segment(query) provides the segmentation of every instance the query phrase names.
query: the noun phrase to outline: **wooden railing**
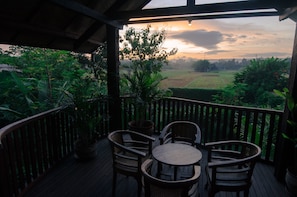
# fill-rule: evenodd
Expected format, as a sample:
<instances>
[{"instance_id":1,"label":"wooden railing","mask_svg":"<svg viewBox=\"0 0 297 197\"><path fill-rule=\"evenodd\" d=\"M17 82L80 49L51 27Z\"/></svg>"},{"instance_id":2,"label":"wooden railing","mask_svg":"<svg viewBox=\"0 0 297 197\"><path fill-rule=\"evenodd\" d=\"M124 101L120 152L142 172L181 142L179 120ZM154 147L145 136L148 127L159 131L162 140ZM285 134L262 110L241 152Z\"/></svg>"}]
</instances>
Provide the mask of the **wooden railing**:
<instances>
[{"instance_id":1,"label":"wooden railing","mask_svg":"<svg viewBox=\"0 0 297 197\"><path fill-rule=\"evenodd\" d=\"M195 122L200 126L202 133L202 143L213 141L233 139L245 140L259 145L262 149L262 153L261 158L266 161L270 162L274 161L275 148L280 135L282 116L283 112L281 111L255 108L224 105L178 98L172 97L160 100L148 106L147 105L146 118L152 120L155 124L155 130L158 134L165 125L174 120L187 120ZM132 103L128 101L132 98L123 98L123 128L127 128L127 122L133 119L137 113Z\"/></svg>"},{"instance_id":2,"label":"wooden railing","mask_svg":"<svg viewBox=\"0 0 297 197\"><path fill-rule=\"evenodd\" d=\"M64 158L69 156L73 152L74 142L77 138L77 132L73 127L69 115L59 108L57 108L19 121L0 129L0 183L0 196L20 196L38 180L43 176L56 164ZM183 99L175 98L166 98L151 104L147 109L146 118L155 122L155 130L158 134L164 126L170 122L176 120L189 120L195 122L201 127L203 139L203 143L211 141L231 139L237 139L246 140L258 144L262 149L262 159L269 162L273 162L274 158L275 146L280 135L280 125L283 112L279 111L223 105ZM97 129L101 137L105 137L109 132L108 105L106 101L102 101L93 107L96 114L101 113L103 120ZM126 130L128 121L133 120L136 112L134 106L129 102L129 98L122 98L122 128Z\"/></svg>"},{"instance_id":3,"label":"wooden railing","mask_svg":"<svg viewBox=\"0 0 297 197\"><path fill-rule=\"evenodd\" d=\"M62 108L58 108L15 122L0 129L0 197L20 196L38 180L43 176L54 166L60 161L71 154L74 148L74 142L78 137L77 131L73 126L71 117ZM97 126L96 130L100 137L105 137L108 133L108 123L105 118L108 110L107 106L107 102L101 102L93 105L94 115L99 113L103 115L103 121Z\"/></svg>"}]
</instances>

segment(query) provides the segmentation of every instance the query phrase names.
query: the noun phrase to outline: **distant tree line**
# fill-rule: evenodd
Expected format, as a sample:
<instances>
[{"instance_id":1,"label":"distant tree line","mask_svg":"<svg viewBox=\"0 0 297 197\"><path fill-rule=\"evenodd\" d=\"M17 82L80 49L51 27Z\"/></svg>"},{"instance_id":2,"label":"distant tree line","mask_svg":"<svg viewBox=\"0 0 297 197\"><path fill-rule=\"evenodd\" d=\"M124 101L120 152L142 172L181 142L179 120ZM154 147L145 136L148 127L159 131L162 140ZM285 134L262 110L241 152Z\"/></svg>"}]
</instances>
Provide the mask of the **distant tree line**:
<instances>
[{"instance_id":1,"label":"distant tree line","mask_svg":"<svg viewBox=\"0 0 297 197\"><path fill-rule=\"evenodd\" d=\"M195 72L208 72L222 70L238 70L246 66L250 63L250 60L244 59L243 59L240 61L238 61L234 59L230 60L220 60L213 62L208 61L210 60L198 60L193 63L192 66Z\"/></svg>"}]
</instances>

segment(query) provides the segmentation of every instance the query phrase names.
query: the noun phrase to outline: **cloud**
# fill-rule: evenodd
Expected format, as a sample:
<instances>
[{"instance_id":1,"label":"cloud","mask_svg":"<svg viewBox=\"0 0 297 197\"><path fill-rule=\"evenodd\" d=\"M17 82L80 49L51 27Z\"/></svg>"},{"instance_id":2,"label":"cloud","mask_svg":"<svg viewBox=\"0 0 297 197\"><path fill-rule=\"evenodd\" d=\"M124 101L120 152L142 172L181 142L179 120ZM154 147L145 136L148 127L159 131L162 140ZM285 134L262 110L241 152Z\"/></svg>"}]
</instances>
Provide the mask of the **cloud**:
<instances>
[{"instance_id":1,"label":"cloud","mask_svg":"<svg viewBox=\"0 0 297 197\"><path fill-rule=\"evenodd\" d=\"M205 54L209 55L213 55L226 52L231 52L227 50L212 50L205 53Z\"/></svg>"},{"instance_id":2,"label":"cloud","mask_svg":"<svg viewBox=\"0 0 297 197\"><path fill-rule=\"evenodd\" d=\"M224 40L230 43L233 43L237 41L237 38L232 34L224 34ZM242 36L236 36L241 39L246 38L245 36L241 35Z\"/></svg>"},{"instance_id":3,"label":"cloud","mask_svg":"<svg viewBox=\"0 0 297 197\"><path fill-rule=\"evenodd\" d=\"M210 50L218 48L218 46L216 46L224 40L224 38L223 34L218 31L212 31L200 30L196 30L194 31L187 31L180 33L172 35L171 34L171 38L178 39L190 44L193 44L198 47L202 47Z\"/></svg>"}]
</instances>

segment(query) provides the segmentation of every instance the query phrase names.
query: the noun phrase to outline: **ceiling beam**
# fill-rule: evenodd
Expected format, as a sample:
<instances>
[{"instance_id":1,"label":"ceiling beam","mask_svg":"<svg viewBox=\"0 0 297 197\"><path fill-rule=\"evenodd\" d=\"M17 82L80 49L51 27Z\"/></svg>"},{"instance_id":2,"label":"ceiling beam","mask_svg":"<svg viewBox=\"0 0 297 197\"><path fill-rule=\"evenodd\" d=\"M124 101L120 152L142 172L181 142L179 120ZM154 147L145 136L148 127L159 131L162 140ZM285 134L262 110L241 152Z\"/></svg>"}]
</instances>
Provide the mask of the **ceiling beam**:
<instances>
[{"instance_id":1,"label":"ceiling beam","mask_svg":"<svg viewBox=\"0 0 297 197\"><path fill-rule=\"evenodd\" d=\"M77 49L92 36L93 36L96 31L98 31L99 28L102 27L102 23L98 22L96 22L88 28L86 32L83 32L85 33L81 35L77 41L75 41L74 45L74 49Z\"/></svg>"},{"instance_id":2,"label":"ceiling beam","mask_svg":"<svg viewBox=\"0 0 297 197\"><path fill-rule=\"evenodd\" d=\"M123 24L120 24L118 21L112 20L104 15L84 5L71 0L48 0L51 2L60 6L84 15L91 18L95 19L96 21L104 23L117 28L122 28Z\"/></svg>"},{"instance_id":3,"label":"ceiling beam","mask_svg":"<svg viewBox=\"0 0 297 197\"><path fill-rule=\"evenodd\" d=\"M288 18L290 18L296 22L297 22L297 6L293 7L291 7L284 10L279 17L280 22L281 21L284 20Z\"/></svg>"},{"instance_id":4,"label":"ceiling beam","mask_svg":"<svg viewBox=\"0 0 297 197\"><path fill-rule=\"evenodd\" d=\"M272 9L276 7L271 1L264 0L262 1L250 1L232 2L222 3L208 4L194 5L190 2L188 6L172 7L167 8L145 9L137 11L124 12L126 11L116 13L114 16L116 18L134 18L155 17L184 15L193 14L201 14L214 13L223 12L242 11L268 9Z\"/></svg>"},{"instance_id":5,"label":"ceiling beam","mask_svg":"<svg viewBox=\"0 0 297 197\"><path fill-rule=\"evenodd\" d=\"M146 19L132 20L127 23L129 24L135 24L146 23L165 22L175 21L194 20L200 20L213 19L232 18L240 18L253 17L272 16L277 16L280 14L276 11L273 11L269 12L264 12L244 13L237 13L223 14L219 14L211 15L211 14L192 16L181 16L162 18L154 18Z\"/></svg>"},{"instance_id":6,"label":"ceiling beam","mask_svg":"<svg viewBox=\"0 0 297 197\"><path fill-rule=\"evenodd\" d=\"M16 31L20 30L24 30L30 32L36 32L40 34L42 34L64 38L76 40L78 35L73 33L57 31L56 30L48 29L45 27L38 27L35 25L34 24L20 23L13 21L6 20L2 20L1 22L0 20L0 26L4 28L14 29Z\"/></svg>"}]
</instances>

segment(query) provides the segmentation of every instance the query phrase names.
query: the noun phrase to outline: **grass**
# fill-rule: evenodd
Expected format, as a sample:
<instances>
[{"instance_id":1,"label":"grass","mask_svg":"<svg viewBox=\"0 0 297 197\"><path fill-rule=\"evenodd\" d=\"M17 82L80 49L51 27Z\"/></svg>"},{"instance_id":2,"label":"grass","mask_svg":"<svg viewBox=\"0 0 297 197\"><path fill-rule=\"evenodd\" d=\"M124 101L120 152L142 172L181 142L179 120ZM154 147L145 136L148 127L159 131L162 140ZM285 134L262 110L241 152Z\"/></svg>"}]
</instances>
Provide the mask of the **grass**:
<instances>
[{"instance_id":1,"label":"grass","mask_svg":"<svg viewBox=\"0 0 297 197\"><path fill-rule=\"evenodd\" d=\"M164 70L162 73L163 76L168 78L164 80L163 80L161 84L162 89L163 88L168 88L172 87L177 88L196 88L217 89L221 89L225 87L229 84L231 84L234 78L234 74L239 71L222 71L205 73L203 72L196 72L192 70L186 69L184 70Z\"/></svg>"}]
</instances>

